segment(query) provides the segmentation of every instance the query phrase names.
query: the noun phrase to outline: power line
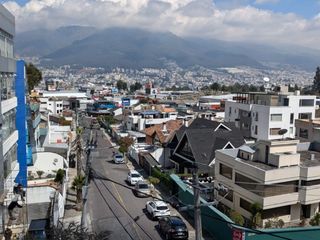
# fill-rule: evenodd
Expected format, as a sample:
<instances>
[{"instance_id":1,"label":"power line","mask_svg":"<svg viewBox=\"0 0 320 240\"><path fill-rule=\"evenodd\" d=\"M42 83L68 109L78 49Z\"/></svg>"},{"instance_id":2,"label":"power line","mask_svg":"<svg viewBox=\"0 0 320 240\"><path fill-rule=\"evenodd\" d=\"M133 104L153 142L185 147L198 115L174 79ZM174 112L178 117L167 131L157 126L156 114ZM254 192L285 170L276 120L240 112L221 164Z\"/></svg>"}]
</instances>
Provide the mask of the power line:
<instances>
[{"instance_id":1,"label":"power line","mask_svg":"<svg viewBox=\"0 0 320 240\"><path fill-rule=\"evenodd\" d=\"M94 179L93 180L93 181L98 191L102 197L104 201L107 205L109 209L113 214L119 223L128 235L130 238L130 239L134 240L134 239L123 224L122 223L119 218L115 213L111 207L110 206L108 202L102 193Z\"/></svg>"},{"instance_id":2,"label":"power line","mask_svg":"<svg viewBox=\"0 0 320 240\"><path fill-rule=\"evenodd\" d=\"M236 226L237 226L242 229L245 229L245 231L252 232L254 233L268 235L282 239L288 240L292 240L293 239L289 238L277 235L277 234L272 233L259 230L250 228L245 228L242 226L226 220L217 218L213 216L203 213L205 217L206 216L219 221ZM92 170L96 176L93 177L97 177L95 178L100 179L112 182L118 185L131 190L135 190L134 189L128 186L118 182L114 180L107 177L99 176L95 170ZM152 196L152 195L144 193L146 196L153 197L153 198L170 204L170 202L160 198ZM182 202L181 202L181 203L186 206L189 205Z\"/></svg>"},{"instance_id":3,"label":"power line","mask_svg":"<svg viewBox=\"0 0 320 240\"><path fill-rule=\"evenodd\" d=\"M132 216L127 210L114 195L102 180L99 181L103 184L103 185L105 188L115 200L129 216L140 229L152 240L152 236L149 235L135 220Z\"/></svg>"}]
</instances>

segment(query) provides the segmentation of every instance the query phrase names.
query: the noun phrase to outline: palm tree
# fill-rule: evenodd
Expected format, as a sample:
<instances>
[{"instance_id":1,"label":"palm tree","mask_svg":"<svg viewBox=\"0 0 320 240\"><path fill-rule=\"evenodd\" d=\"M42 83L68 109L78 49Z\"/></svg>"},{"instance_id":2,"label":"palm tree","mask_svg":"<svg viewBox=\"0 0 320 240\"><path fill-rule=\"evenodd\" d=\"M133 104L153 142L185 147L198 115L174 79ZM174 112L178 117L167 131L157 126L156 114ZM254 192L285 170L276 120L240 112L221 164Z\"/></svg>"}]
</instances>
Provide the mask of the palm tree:
<instances>
[{"instance_id":1,"label":"palm tree","mask_svg":"<svg viewBox=\"0 0 320 240\"><path fill-rule=\"evenodd\" d=\"M76 137L76 147L77 163L77 176L80 176L81 174L81 160L82 150L83 152L81 141L81 137L83 130L82 128L78 127L77 126L76 132L77 136Z\"/></svg>"},{"instance_id":2,"label":"palm tree","mask_svg":"<svg viewBox=\"0 0 320 240\"><path fill-rule=\"evenodd\" d=\"M37 172L36 170L38 177L39 175L40 180L41 178L44 173L44 171L39 170Z\"/></svg>"},{"instance_id":3,"label":"palm tree","mask_svg":"<svg viewBox=\"0 0 320 240\"><path fill-rule=\"evenodd\" d=\"M78 204L81 203L82 197L82 187L84 186L85 182L85 177L83 175L79 175L75 177L72 183L72 190L73 188L76 192L77 198L77 202Z\"/></svg>"},{"instance_id":4,"label":"palm tree","mask_svg":"<svg viewBox=\"0 0 320 240\"><path fill-rule=\"evenodd\" d=\"M250 207L250 211L252 215L251 217L252 227L254 228L261 227L262 223L261 214L262 216L262 207L260 203L254 202L256 203L252 203Z\"/></svg>"}]
</instances>

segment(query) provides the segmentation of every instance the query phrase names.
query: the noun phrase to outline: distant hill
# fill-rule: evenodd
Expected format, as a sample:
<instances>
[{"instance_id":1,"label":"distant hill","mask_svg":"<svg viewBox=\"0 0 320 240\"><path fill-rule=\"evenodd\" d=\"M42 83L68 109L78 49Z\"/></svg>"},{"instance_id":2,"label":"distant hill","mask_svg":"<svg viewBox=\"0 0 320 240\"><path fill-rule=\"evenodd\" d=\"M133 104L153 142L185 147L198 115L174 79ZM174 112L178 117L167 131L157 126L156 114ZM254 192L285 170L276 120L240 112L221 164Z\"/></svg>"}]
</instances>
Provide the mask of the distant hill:
<instances>
[{"instance_id":1,"label":"distant hill","mask_svg":"<svg viewBox=\"0 0 320 240\"><path fill-rule=\"evenodd\" d=\"M16 36L16 52L21 56L36 56L41 57L43 65L54 65L73 64L83 66L92 66L110 68L118 67L131 68L154 67L162 67L165 59L175 61L182 67L188 67L196 65L211 68L224 67L247 66L258 68L264 68L264 63L272 63L272 65L291 65L303 69L314 71L315 67L320 64L320 51L316 50L287 45L275 47L242 42L230 42L210 39L192 38L182 38L168 32L164 33L155 32L151 32L139 29L119 28L112 28L100 30L90 27L71 26L57 29L58 30L38 30L21 33Z\"/></svg>"},{"instance_id":2,"label":"distant hill","mask_svg":"<svg viewBox=\"0 0 320 240\"><path fill-rule=\"evenodd\" d=\"M76 40L79 40L89 36L96 32L96 29L92 27L72 26L63 27L53 30L40 29L19 33L16 35L15 40L16 40L15 45L16 51L19 56L37 57L41 57L45 55L49 54L57 50L70 45Z\"/></svg>"},{"instance_id":3,"label":"distant hill","mask_svg":"<svg viewBox=\"0 0 320 240\"><path fill-rule=\"evenodd\" d=\"M160 33L150 32L138 29L109 28L92 35L84 39L75 42L69 46L56 51L44 57L51 60L47 63L56 65L67 64L78 64L88 66L96 66L109 68L118 67L131 68L154 67L162 67L164 59L176 61L180 66L185 67L196 65L200 65L206 67L229 67L243 65L258 67L262 66L259 62L244 55L229 53L214 49L208 49L201 47L170 33Z\"/></svg>"}]
</instances>

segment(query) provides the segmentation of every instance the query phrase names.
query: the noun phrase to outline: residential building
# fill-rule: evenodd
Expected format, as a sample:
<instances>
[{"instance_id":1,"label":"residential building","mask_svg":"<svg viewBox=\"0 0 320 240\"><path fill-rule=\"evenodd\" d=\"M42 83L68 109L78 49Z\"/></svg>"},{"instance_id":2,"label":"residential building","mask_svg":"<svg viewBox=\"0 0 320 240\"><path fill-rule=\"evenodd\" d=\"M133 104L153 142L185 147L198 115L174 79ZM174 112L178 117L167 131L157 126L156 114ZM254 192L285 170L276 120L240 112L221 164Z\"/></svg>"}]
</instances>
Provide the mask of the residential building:
<instances>
[{"instance_id":1,"label":"residential building","mask_svg":"<svg viewBox=\"0 0 320 240\"><path fill-rule=\"evenodd\" d=\"M320 158L319 147L315 148L310 147L310 144L299 143L299 140L291 139L282 139L278 140L260 140L251 146L245 145L235 149L226 149L216 151L216 163L215 168L216 176L215 187L223 186L228 189L228 195L217 193L217 200L227 207L238 212L247 219L251 219L251 204L258 203L262 208L262 221L263 227L269 219L280 219L287 224L299 224L301 220L311 218L319 211L320 197L319 193L320 181Z\"/></svg>"},{"instance_id":2,"label":"residential building","mask_svg":"<svg viewBox=\"0 0 320 240\"><path fill-rule=\"evenodd\" d=\"M289 137L293 138L296 132L295 125L295 119L311 119L315 118L315 104L316 96L300 95L300 91L296 91L293 95L293 93L240 93L231 101L226 101L225 106L225 122L235 122L237 127L242 131L245 137L265 140L272 139L279 139ZM282 131L282 129L287 129Z\"/></svg>"},{"instance_id":3,"label":"residential building","mask_svg":"<svg viewBox=\"0 0 320 240\"><path fill-rule=\"evenodd\" d=\"M200 172L206 174L213 176L214 175L215 153L216 150L230 148L236 148L244 144L245 141L239 129L235 127L233 123L219 122L209 120L200 118L197 118L192 122L190 126L186 128L181 136L177 135L173 137L172 142L179 140L171 157L171 161L175 166L177 173L190 173L190 168L197 166Z\"/></svg>"},{"instance_id":4,"label":"residential building","mask_svg":"<svg viewBox=\"0 0 320 240\"><path fill-rule=\"evenodd\" d=\"M296 133L296 138L300 139L301 141L316 142L320 143L320 119L318 118L314 119L307 120L303 119L297 120L295 121Z\"/></svg>"}]
</instances>

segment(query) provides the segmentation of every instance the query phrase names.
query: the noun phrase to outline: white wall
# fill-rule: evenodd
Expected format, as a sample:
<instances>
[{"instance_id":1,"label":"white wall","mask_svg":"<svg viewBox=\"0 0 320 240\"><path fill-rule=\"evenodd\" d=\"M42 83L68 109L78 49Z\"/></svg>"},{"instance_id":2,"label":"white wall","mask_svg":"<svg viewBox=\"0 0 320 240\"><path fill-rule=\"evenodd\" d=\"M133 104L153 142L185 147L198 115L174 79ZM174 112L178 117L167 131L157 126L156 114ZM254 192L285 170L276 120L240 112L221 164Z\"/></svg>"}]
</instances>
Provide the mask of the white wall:
<instances>
[{"instance_id":1,"label":"white wall","mask_svg":"<svg viewBox=\"0 0 320 240\"><path fill-rule=\"evenodd\" d=\"M61 169L65 169L65 166L67 166L67 161L60 155L55 153L49 152L39 152L33 154L33 159L36 159L33 166L28 166L28 171L32 171L35 175L37 170L38 172L39 170L44 171L44 176L47 174L53 174L53 170L54 171Z\"/></svg>"}]
</instances>

